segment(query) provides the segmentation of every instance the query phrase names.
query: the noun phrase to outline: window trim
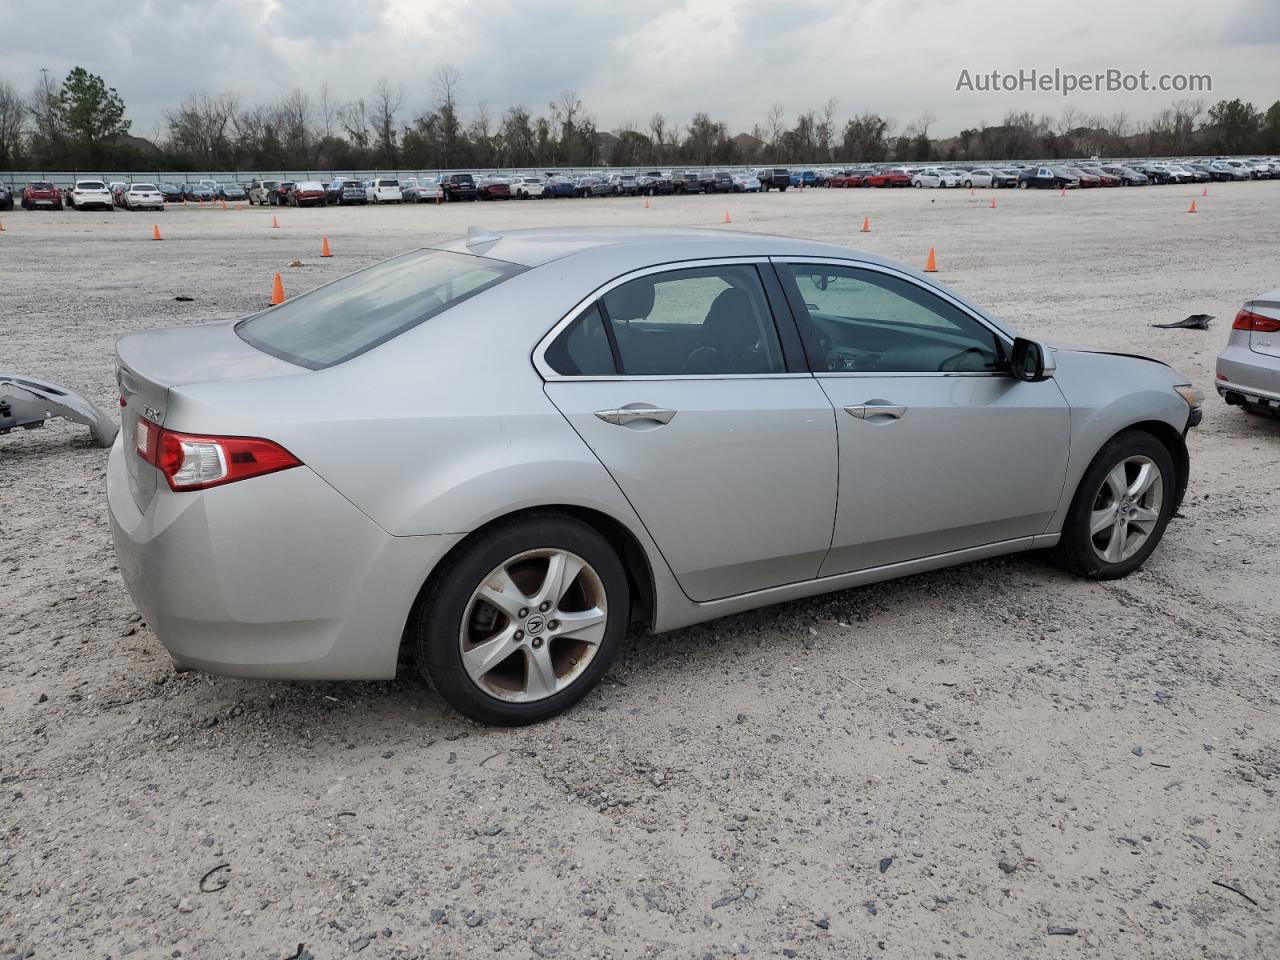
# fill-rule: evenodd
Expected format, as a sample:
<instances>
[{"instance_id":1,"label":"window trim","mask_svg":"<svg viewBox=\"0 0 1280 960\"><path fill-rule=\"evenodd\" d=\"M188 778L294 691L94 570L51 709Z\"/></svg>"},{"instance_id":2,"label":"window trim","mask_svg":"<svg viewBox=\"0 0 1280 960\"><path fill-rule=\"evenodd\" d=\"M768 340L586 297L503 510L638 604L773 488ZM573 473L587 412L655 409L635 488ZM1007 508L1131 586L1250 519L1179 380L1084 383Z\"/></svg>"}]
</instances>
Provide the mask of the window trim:
<instances>
[{"instance_id":1,"label":"window trim","mask_svg":"<svg viewBox=\"0 0 1280 960\"><path fill-rule=\"evenodd\" d=\"M777 305L770 296L766 271L772 270L772 259L767 256L705 258L667 262L631 270L608 281L577 302L536 344L531 357L534 368L546 382L680 381L750 380L812 377L806 361L804 369L791 370L791 359L780 324L787 321L795 322L790 313L782 317L777 316ZM756 268L787 370L779 373L745 374L697 374L585 376L559 374L545 360L545 351L579 315L594 302L601 302L602 316L608 319L607 308L603 308L603 298L614 289L632 280L653 274L733 265L750 265ZM612 331L606 326L612 345Z\"/></svg>"},{"instance_id":2,"label":"window trim","mask_svg":"<svg viewBox=\"0 0 1280 960\"><path fill-rule=\"evenodd\" d=\"M975 310L944 291L903 272L872 262L834 258L799 256L770 257L775 268L792 264L813 264L838 266L853 270L865 270L882 274L910 283L921 290L935 296L964 313L994 335L1002 343L1006 358L1011 352L1014 338ZM938 377L1010 378L1008 371L827 371L814 369L809 361L810 374L817 378L860 378L864 379ZM779 268L777 272L793 315L799 310L808 311L795 280ZM798 325L798 316L794 317Z\"/></svg>"}]
</instances>

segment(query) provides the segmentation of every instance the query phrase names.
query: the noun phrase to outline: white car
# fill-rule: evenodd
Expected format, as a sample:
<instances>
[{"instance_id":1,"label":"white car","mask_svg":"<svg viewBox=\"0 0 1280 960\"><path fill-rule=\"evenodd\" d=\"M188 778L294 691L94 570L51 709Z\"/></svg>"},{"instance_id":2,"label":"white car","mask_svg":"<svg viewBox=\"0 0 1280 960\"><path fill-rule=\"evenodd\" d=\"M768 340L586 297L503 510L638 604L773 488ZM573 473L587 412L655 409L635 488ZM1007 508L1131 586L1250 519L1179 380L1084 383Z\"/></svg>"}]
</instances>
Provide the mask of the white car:
<instances>
[{"instance_id":1,"label":"white car","mask_svg":"<svg viewBox=\"0 0 1280 960\"><path fill-rule=\"evenodd\" d=\"M133 183L123 194L123 202L124 208L130 211L144 209L164 210L163 196L156 185L148 183Z\"/></svg>"},{"instance_id":2,"label":"white car","mask_svg":"<svg viewBox=\"0 0 1280 960\"><path fill-rule=\"evenodd\" d=\"M1221 159L1213 161L1210 165L1210 169L1219 174L1225 174L1234 180L1248 180L1253 177L1249 169L1242 161Z\"/></svg>"},{"instance_id":3,"label":"white car","mask_svg":"<svg viewBox=\"0 0 1280 960\"><path fill-rule=\"evenodd\" d=\"M71 191L69 198L70 204L74 209L81 210L93 207L100 207L106 210L114 210L112 194L106 183L99 180L82 180L76 182Z\"/></svg>"},{"instance_id":4,"label":"white car","mask_svg":"<svg viewBox=\"0 0 1280 960\"><path fill-rule=\"evenodd\" d=\"M762 184L759 178L750 172L741 172L732 174L732 178L735 192L760 192Z\"/></svg>"},{"instance_id":5,"label":"white car","mask_svg":"<svg viewBox=\"0 0 1280 960\"><path fill-rule=\"evenodd\" d=\"M543 194L545 187L545 182L542 177L529 175L531 176L514 176L510 178L510 190L511 196L519 199L540 198Z\"/></svg>"},{"instance_id":6,"label":"white car","mask_svg":"<svg viewBox=\"0 0 1280 960\"><path fill-rule=\"evenodd\" d=\"M978 187L991 187L993 184L993 175L988 169L976 169L971 171L961 171L962 185L967 188Z\"/></svg>"},{"instance_id":7,"label":"white car","mask_svg":"<svg viewBox=\"0 0 1280 960\"><path fill-rule=\"evenodd\" d=\"M945 187L958 187L961 182L960 176L955 171L945 170L940 168L928 167L920 170L913 175L911 179L912 186L917 188L926 187L932 188Z\"/></svg>"},{"instance_id":8,"label":"white car","mask_svg":"<svg viewBox=\"0 0 1280 960\"><path fill-rule=\"evenodd\" d=\"M376 203L399 203L403 201L399 179L385 178L379 178L369 181L366 187L366 196L369 202Z\"/></svg>"}]
</instances>

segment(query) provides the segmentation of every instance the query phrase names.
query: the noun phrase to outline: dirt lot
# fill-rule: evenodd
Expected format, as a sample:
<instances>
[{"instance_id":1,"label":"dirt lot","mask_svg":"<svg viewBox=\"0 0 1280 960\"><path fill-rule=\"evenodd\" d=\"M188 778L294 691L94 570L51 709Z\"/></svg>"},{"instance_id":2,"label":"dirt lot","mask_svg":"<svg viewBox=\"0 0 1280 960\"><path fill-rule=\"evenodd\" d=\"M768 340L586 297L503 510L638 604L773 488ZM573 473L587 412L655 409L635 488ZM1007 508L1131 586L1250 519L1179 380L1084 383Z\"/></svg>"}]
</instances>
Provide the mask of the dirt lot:
<instances>
[{"instance_id":1,"label":"dirt lot","mask_svg":"<svg viewBox=\"0 0 1280 960\"><path fill-rule=\"evenodd\" d=\"M291 293L477 222L491 227L578 223L721 225L727 207L735 228L801 235L867 247L918 266L935 245L942 279L1034 336L1156 356L1173 363L1209 393L1205 423L1191 436L1194 474L1185 507L1145 569L1122 583L1084 583L1020 556L772 608L659 637L635 636L608 682L567 717L518 731L476 728L444 710L413 675L391 683L298 685L172 674L163 650L135 613L115 568L103 493L106 452L90 446L86 430L61 424L0 440L0 958L468 957L673 958L748 956L943 958L1065 957L1272 958L1280 955L1280 590L1280 426L1225 407L1212 392L1212 362L1241 299L1278 285L1280 184L1262 183L1167 187L1059 195L989 191L812 191L739 198L514 202L463 206L280 211L277 230L267 209L3 215L0 239L0 366L64 382L113 408L112 339L130 330L246 314L266 301L276 269ZM1210 332L1153 330L1149 324L1203 312L1219 317ZM326 233L335 258L316 258Z\"/></svg>"}]
</instances>

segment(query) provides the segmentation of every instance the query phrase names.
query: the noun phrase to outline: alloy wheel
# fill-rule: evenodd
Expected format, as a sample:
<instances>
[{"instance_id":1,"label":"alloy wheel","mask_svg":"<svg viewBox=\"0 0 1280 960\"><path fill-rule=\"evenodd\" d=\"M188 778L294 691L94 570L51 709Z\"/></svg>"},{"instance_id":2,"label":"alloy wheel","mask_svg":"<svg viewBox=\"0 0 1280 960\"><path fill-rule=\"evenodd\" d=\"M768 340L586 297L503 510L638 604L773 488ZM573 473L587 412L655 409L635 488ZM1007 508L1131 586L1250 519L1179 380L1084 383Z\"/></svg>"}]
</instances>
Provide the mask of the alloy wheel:
<instances>
[{"instance_id":1,"label":"alloy wheel","mask_svg":"<svg viewBox=\"0 0 1280 960\"><path fill-rule=\"evenodd\" d=\"M599 574L583 558L565 550L545 548L522 552L495 567L473 592L463 616L459 639L462 662L469 678L484 692L503 701L523 703L543 700L567 688L583 673L604 640L609 615L605 588Z\"/></svg>"},{"instance_id":2,"label":"alloy wheel","mask_svg":"<svg viewBox=\"0 0 1280 960\"><path fill-rule=\"evenodd\" d=\"M1149 539L1160 518L1164 491L1163 479L1159 466L1147 456L1133 455L1117 463L1104 479L1093 502L1089 528L1092 546L1098 557L1108 563L1120 563L1135 555Z\"/></svg>"}]
</instances>

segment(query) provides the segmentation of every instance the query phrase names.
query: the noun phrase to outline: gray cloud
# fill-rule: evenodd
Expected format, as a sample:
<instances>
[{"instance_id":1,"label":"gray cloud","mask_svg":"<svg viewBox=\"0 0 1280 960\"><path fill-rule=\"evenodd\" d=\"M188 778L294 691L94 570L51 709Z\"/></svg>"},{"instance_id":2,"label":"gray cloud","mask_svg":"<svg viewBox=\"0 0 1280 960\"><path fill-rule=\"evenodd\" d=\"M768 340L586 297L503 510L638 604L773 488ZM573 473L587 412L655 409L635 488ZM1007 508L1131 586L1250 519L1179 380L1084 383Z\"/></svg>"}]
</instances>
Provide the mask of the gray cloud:
<instances>
[{"instance_id":1,"label":"gray cloud","mask_svg":"<svg viewBox=\"0 0 1280 960\"><path fill-rule=\"evenodd\" d=\"M431 73L445 61L460 69L464 113L484 101L494 115L515 102L541 113L562 90L576 90L601 128L609 129L629 120L643 124L655 110L679 124L701 109L740 132L763 120L772 102L785 104L788 121L836 96L843 117L870 109L896 118L899 129L928 110L935 115L935 134L998 121L1010 109L1057 114L1067 101L1046 93L987 95L954 91L959 71L1038 69L1208 72L1215 78L1210 100L1240 96L1266 108L1277 96L1273 72L1258 67L1280 59L1280 5L1274 0L1248 0L1229 8L1207 7L1199 0L1136 0L1110 9L1105 30L1061 15L1061 7L1021 8L1002 0L787 0L657 0L619 5L577 0L226 0L172 5L155 0L118 0L107 13L89 0L46 0L37 19L18 9L19 0L0 0L0 19L7 27L0 76L23 87L34 83L42 66L59 78L77 63L101 75L123 95L137 132L148 136L162 123L164 112L187 93L237 91L245 103L274 100L295 86L315 95L323 82L343 100L366 95L382 75L406 87L405 121L431 102ZM1176 97L1170 94L1082 94L1069 102L1087 113L1149 115ZM1251 44L1248 59L1238 55L1243 43Z\"/></svg>"}]
</instances>

